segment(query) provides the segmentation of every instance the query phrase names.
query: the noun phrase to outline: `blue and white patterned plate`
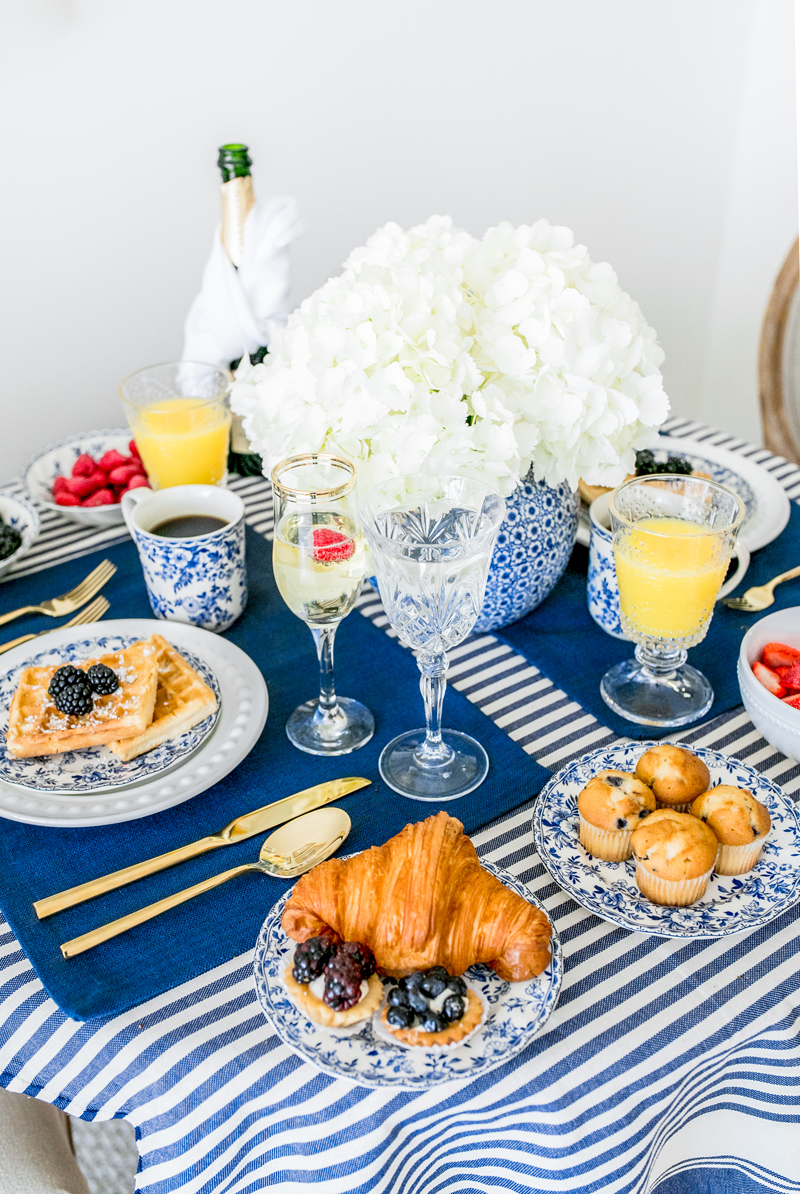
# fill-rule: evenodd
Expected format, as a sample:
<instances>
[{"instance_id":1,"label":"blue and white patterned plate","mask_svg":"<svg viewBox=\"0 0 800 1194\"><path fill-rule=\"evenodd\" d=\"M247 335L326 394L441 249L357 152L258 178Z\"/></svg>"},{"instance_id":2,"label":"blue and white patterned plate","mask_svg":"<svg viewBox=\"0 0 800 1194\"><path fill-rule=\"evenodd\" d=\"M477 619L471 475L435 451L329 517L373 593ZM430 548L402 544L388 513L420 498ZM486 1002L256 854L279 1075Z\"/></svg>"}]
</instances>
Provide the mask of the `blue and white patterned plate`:
<instances>
[{"instance_id":1,"label":"blue and white patterned plate","mask_svg":"<svg viewBox=\"0 0 800 1194\"><path fill-rule=\"evenodd\" d=\"M214 692L217 699L217 711L191 729L129 762L121 761L108 747L100 746L54 755L23 759L14 758L5 749L5 734L8 724L8 711L22 667L74 663L103 654L117 652L140 640L135 636L114 635L106 637L81 640L46 650L12 668L0 677L0 778L12 784L38 792L87 793L125 786L161 773L193 752L213 730L220 710L220 690L216 678L208 665L182 646L179 651Z\"/></svg>"},{"instance_id":2,"label":"blue and white patterned plate","mask_svg":"<svg viewBox=\"0 0 800 1194\"><path fill-rule=\"evenodd\" d=\"M602 748L572 762L547 783L537 800L533 816L533 836L538 856L555 881L581 905L603 919L627 929L665 937L713 938L750 930L770 922L800 901L800 816L796 804L774 783L734 758L705 748L691 747L709 768L712 785L727 784L748 789L767 807L773 823L760 860L749 874L734 877L713 875L703 899L688 907L665 907L649 901L637 890L634 861L615 863L594 859L579 843L577 797L592 776L607 768L633 772L642 753L657 743L639 742Z\"/></svg>"},{"instance_id":3,"label":"blue and white patterned plate","mask_svg":"<svg viewBox=\"0 0 800 1194\"><path fill-rule=\"evenodd\" d=\"M524 1049L555 1009L563 974L562 948L556 930L552 927L551 962L541 975L525 983L508 984L486 966L472 966L466 973L487 1007L487 1019L480 1029L460 1047L441 1052L407 1048L378 1036L369 1020L353 1035L337 1036L306 1018L287 995L282 976L296 946L279 926L290 891L272 909L260 932L255 948L254 973L259 1002L282 1042L330 1076L345 1079L369 1087L389 1087L418 1090L456 1080L472 1079L501 1065ZM517 878L484 860L482 866L534 906L543 907Z\"/></svg>"}]
</instances>

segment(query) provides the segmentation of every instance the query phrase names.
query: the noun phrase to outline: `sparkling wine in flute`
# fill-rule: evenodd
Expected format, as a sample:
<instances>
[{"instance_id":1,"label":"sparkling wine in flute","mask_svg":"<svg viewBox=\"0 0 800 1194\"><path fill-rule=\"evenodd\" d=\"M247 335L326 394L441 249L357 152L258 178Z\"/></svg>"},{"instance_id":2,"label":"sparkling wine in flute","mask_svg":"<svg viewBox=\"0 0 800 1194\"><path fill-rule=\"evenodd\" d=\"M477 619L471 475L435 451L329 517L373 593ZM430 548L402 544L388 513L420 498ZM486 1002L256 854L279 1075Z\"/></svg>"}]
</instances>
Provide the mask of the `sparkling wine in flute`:
<instances>
[{"instance_id":1,"label":"sparkling wine in flute","mask_svg":"<svg viewBox=\"0 0 800 1194\"><path fill-rule=\"evenodd\" d=\"M363 541L352 519L334 512L316 511L312 513L289 513L282 518L275 532L273 544L273 568L279 591L290 610L308 624L325 625L336 623L349 614L358 596L365 569L365 551Z\"/></svg>"}]
</instances>

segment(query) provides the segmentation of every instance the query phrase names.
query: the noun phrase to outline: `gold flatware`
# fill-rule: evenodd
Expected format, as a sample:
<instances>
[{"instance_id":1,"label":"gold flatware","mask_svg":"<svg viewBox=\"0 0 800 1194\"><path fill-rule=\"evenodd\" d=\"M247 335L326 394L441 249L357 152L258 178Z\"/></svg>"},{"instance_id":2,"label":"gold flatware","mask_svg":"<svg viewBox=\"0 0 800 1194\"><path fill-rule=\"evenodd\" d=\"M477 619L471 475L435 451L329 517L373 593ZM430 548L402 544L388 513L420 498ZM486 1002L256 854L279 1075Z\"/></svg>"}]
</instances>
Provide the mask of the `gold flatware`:
<instances>
[{"instance_id":1,"label":"gold flatware","mask_svg":"<svg viewBox=\"0 0 800 1194\"><path fill-rule=\"evenodd\" d=\"M3 625L25 614L37 613L53 617L59 617L73 613L97 594L118 569L108 560L104 560L73 589L62 596L46 600L40 604L21 607L0 616L0 625Z\"/></svg>"},{"instance_id":2,"label":"gold flatware","mask_svg":"<svg viewBox=\"0 0 800 1194\"><path fill-rule=\"evenodd\" d=\"M189 844L34 902L33 907L39 920L46 917L215 849L245 840L259 833L282 824L369 785L372 781L362 777L348 777L319 784L234 819L221 831Z\"/></svg>"},{"instance_id":3,"label":"gold flatware","mask_svg":"<svg viewBox=\"0 0 800 1194\"><path fill-rule=\"evenodd\" d=\"M800 566L777 576L764 585L751 587L739 598L723 598L723 603L726 607L743 612L760 612L775 602L774 591L776 586L789 580L800 577Z\"/></svg>"},{"instance_id":4,"label":"gold flatware","mask_svg":"<svg viewBox=\"0 0 800 1194\"><path fill-rule=\"evenodd\" d=\"M242 874L256 872L282 878L297 877L333 854L348 836L351 825L350 817L341 809L323 808L306 814L282 826L262 844L257 862L237 866L73 939L60 946L64 958L71 958L100 944Z\"/></svg>"},{"instance_id":5,"label":"gold flatware","mask_svg":"<svg viewBox=\"0 0 800 1194\"><path fill-rule=\"evenodd\" d=\"M48 628L40 632L24 635L0 645L0 654L4 653L19 645L55 631L91 623L101 619L110 607L106 598L101 596L97 598L87 606L76 616L61 626Z\"/></svg>"}]
</instances>

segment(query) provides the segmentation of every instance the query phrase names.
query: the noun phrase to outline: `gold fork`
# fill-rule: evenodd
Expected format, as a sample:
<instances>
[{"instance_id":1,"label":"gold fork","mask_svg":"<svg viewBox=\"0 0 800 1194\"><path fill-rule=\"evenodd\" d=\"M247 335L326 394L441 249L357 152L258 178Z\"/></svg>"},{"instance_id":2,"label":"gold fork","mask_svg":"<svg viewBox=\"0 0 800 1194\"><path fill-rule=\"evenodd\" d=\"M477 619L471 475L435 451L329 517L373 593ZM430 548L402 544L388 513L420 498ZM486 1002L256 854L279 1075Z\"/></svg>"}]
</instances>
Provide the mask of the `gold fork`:
<instances>
[{"instance_id":1,"label":"gold fork","mask_svg":"<svg viewBox=\"0 0 800 1194\"><path fill-rule=\"evenodd\" d=\"M99 596L73 618L59 627L51 627L34 634L27 634L0 645L0 654L4 653L15 647L42 635L48 634L55 630L84 625L101 619L109 608L109 603L105 597Z\"/></svg>"},{"instance_id":2,"label":"gold fork","mask_svg":"<svg viewBox=\"0 0 800 1194\"><path fill-rule=\"evenodd\" d=\"M774 589L777 585L800 576L800 566L777 576L764 585L751 587L739 598L723 598L723 604L729 608L743 612L753 613L762 611L775 602Z\"/></svg>"},{"instance_id":3,"label":"gold fork","mask_svg":"<svg viewBox=\"0 0 800 1194\"><path fill-rule=\"evenodd\" d=\"M104 560L72 590L58 597L46 600L40 604L21 607L0 616L0 625L3 625L25 614L38 613L53 617L60 617L74 612L96 595L99 591L115 573L118 569L108 560Z\"/></svg>"}]
</instances>

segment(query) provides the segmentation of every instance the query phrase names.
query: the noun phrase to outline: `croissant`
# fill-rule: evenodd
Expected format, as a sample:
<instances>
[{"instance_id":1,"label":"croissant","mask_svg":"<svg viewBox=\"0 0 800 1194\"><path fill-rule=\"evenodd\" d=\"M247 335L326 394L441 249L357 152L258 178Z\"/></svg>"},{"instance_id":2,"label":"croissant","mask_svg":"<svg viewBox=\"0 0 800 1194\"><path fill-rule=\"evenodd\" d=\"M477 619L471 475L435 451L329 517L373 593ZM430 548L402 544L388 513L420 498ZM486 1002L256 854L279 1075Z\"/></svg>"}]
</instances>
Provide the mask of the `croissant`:
<instances>
[{"instance_id":1,"label":"croissant","mask_svg":"<svg viewBox=\"0 0 800 1194\"><path fill-rule=\"evenodd\" d=\"M475 963L486 963L507 981L524 981L542 972L550 960L550 925L545 915L482 868L474 847L459 821L442 811L422 822L408 825L382 847L374 847L345 860L331 859L320 864L300 878L285 907L281 927L297 943L331 931L338 939L366 943L373 951L379 971L395 978L439 964L456 976Z\"/></svg>"}]
</instances>

